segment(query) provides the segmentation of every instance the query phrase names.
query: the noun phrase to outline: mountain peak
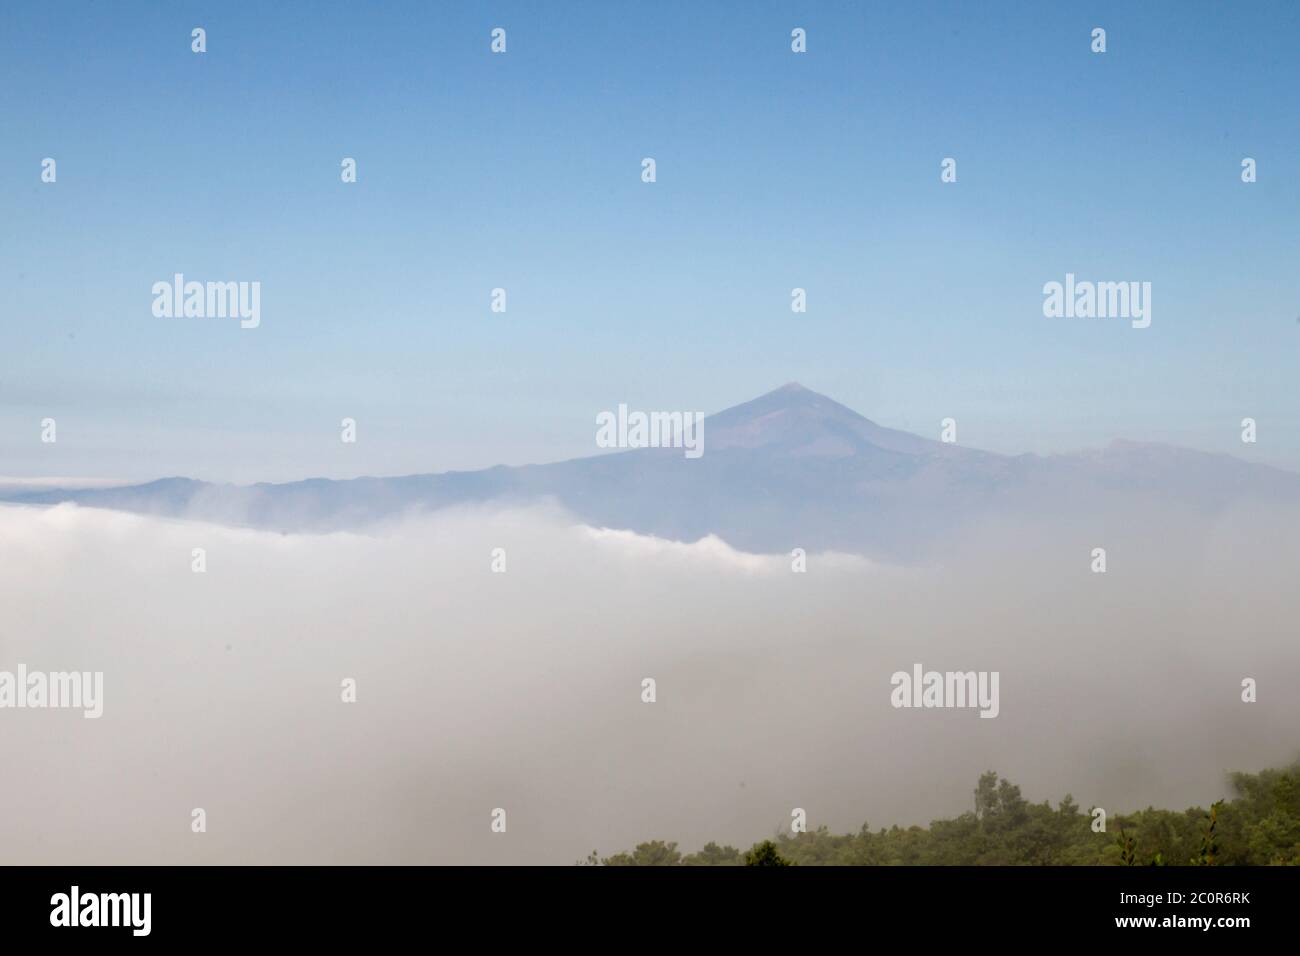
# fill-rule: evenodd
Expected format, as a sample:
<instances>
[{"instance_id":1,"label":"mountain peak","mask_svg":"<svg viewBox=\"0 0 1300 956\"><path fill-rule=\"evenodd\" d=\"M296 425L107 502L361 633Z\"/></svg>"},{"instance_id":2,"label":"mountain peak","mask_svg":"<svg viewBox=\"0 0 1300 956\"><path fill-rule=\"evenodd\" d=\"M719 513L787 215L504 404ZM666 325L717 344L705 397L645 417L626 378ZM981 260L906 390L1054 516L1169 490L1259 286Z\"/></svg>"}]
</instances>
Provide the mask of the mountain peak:
<instances>
[{"instance_id":1,"label":"mountain peak","mask_svg":"<svg viewBox=\"0 0 1300 956\"><path fill-rule=\"evenodd\" d=\"M803 400L818 399L829 402L833 401L821 394L810 389L796 381L790 381L760 396L752 401L761 401L766 399Z\"/></svg>"},{"instance_id":2,"label":"mountain peak","mask_svg":"<svg viewBox=\"0 0 1300 956\"><path fill-rule=\"evenodd\" d=\"M767 448L796 456L845 457L874 448L911 454L932 453L939 444L908 433L882 427L847 407L797 382L791 381L752 400L709 416L707 444L711 448Z\"/></svg>"}]
</instances>

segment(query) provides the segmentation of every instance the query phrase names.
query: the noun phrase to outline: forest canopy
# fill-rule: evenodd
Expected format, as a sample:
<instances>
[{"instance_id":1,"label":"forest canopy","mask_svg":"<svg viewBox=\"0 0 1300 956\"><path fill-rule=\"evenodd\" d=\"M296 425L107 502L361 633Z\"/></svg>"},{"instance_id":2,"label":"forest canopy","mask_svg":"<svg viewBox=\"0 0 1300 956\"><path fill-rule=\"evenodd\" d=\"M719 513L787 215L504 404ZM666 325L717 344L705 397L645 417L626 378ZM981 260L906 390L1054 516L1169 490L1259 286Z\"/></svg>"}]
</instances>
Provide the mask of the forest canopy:
<instances>
[{"instance_id":1,"label":"forest canopy","mask_svg":"<svg viewBox=\"0 0 1300 956\"><path fill-rule=\"evenodd\" d=\"M653 840L605 858L594 852L581 862L588 865L633 866L694 865L1140 865L1218 865L1237 866L1300 865L1300 764L1286 768L1228 775L1233 797L1206 808L1194 807L1179 811L1151 808L1131 813L1109 815L1102 833L1094 829L1096 817L1066 794L1054 809L1049 802L1032 803L1023 798L1019 787L991 771L981 775L975 789L973 809L953 819L934 820L928 827L892 827L873 830L865 822L857 833L833 834L825 826L803 833L784 833L755 844L748 852L710 842L698 851L683 855L675 842Z\"/></svg>"}]
</instances>

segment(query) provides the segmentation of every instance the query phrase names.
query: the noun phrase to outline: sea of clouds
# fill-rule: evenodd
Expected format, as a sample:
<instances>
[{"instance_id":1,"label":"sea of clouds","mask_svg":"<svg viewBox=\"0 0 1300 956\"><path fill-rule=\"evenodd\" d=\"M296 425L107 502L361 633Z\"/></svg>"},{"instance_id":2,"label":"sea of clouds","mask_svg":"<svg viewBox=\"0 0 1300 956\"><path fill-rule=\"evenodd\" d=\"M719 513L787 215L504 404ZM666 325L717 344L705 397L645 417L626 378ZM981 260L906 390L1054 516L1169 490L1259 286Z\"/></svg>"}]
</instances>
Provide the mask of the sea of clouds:
<instances>
[{"instance_id":1,"label":"sea of clouds","mask_svg":"<svg viewBox=\"0 0 1300 956\"><path fill-rule=\"evenodd\" d=\"M951 816L969 809L979 772L995 768L1035 800L1073 798L1115 811L1207 804L1226 793L1225 772L1285 764L1300 754L1297 515L1240 511L1194 521L1176 512L969 529L929 565L898 569L846 555L808 554L806 573L792 573L790 556L742 554L714 537L687 544L577 525L558 509L474 509L415 515L365 534L287 535L66 506L0 506L0 669L103 671L103 717L86 721L78 711L0 709L0 856L5 863L571 863L595 848L605 855L657 837L693 851L709 839L745 847L788 826L794 807L837 832ZM893 709L890 676L919 662L928 669L1000 671L1000 716L981 720L976 711ZM1092 574L1090 550L1107 547L1108 573ZM1258 680L1258 703L1240 701L1244 677ZM506 549L507 572L492 573L492 549ZM656 679L657 702L641 702L643 678ZM206 810L207 832L191 832L192 809ZM491 832L493 809L506 809L507 832ZM357 702L341 702L343 679L356 680ZM206 550L206 573L192 572L192 549Z\"/></svg>"}]
</instances>

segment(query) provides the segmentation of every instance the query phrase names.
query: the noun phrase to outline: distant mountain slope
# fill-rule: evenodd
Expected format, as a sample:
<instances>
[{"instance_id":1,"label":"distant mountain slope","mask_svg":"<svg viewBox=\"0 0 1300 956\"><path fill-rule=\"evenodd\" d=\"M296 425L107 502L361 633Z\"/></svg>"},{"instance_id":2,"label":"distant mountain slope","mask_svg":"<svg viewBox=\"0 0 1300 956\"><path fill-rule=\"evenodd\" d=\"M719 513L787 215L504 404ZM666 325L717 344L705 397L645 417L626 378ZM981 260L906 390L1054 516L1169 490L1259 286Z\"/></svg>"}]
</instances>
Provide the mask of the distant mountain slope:
<instances>
[{"instance_id":1,"label":"distant mountain slope","mask_svg":"<svg viewBox=\"0 0 1300 956\"><path fill-rule=\"evenodd\" d=\"M5 500L47 504L73 500L81 505L287 531L324 531L357 527L415 510L489 501L519 503L553 498L584 522L682 540L716 534L738 548L762 552L831 549L896 558L914 557L967 522L988 516L1058 514L1119 502L1174 501L1208 515L1239 500L1300 503L1300 475L1235 459L1168 446L1117 442L1105 450L1053 456L1005 456L939 442L881 426L826 397L793 383L705 419L703 457L688 460L680 449L638 449L548 464L387 478L313 479L283 484L221 485L173 477L137 486L10 493Z\"/></svg>"}]
</instances>

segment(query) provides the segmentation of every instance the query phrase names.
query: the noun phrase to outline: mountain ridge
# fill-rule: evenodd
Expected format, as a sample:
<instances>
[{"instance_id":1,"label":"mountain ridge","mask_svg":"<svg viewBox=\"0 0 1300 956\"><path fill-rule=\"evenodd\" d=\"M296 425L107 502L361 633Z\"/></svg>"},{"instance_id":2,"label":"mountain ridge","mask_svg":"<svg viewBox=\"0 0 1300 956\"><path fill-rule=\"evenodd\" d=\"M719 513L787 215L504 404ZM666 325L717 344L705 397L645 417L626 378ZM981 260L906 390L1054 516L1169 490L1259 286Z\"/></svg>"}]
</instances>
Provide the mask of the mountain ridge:
<instances>
[{"instance_id":1,"label":"mountain ridge","mask_svg":"<svg viewBox=\"0 0 1300 956\"><path fill-rule=\"evenodd\" d=\"M1224 455L1167 445L1117 440L1103 449L1054 455L1005 455L933 440L881 425L824 395L792 382L704 418L703 456L686 460L680 448L636 448L549 463L446 472L234 485L173 476L135 485L17 492L0 496L8 502L48 505L69 501L86 506L284 531L321 532L354 528L420 511L491 502L509 504L554 501L585 523L689 541L713 534L743 550L772 552L798 547L840 550L893 558L912 558L959 526L980 518L1066 512L1124 500L1139 505L1156 495L1212 513L1240 500L1300 502L1300 475Z\"/></svg>"}]
</instances>

